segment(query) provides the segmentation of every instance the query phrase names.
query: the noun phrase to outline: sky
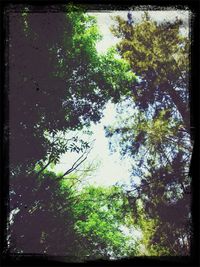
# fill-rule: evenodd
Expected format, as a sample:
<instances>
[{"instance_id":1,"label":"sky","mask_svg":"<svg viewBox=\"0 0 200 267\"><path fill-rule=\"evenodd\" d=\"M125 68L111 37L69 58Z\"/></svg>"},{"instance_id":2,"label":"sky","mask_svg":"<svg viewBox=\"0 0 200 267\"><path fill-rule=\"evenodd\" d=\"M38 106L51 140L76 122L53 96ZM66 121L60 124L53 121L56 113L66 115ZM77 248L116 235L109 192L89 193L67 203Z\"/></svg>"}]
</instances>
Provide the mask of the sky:
<instances>
[{"instance_id":1,"label":"sky","mask_svg":"<svg viewBox=\"0 0 200 267\"><path fill-rule=\"evenodd\" d=\"M128 184L130 183L130 178L131 162L127 159L121 159L119 151L113 154L110 153L107 139L104 132L104 126L107 126L113 123L117 114L115 109L115 105L109 102L106 106L102 120L98 124L90 126L93 133L92 138L95 139L93 147L87 159L81 167L83 169L89 163L98 163L96 170L91 176L88 176L86 184L88 185L103 186L110 186L120 182ZM113 23L112 16L120 15L126 20L128 11L114 11L112 12L92 12L91 15L96 16L100 32L104 38L96 45L98 53L105 53L108 48L114 45L118 42L118 39L113 36L109 29ZM189 11L175 11L169 10L171 11L149 11L149 16L159 22L166 20L174 21L176 17L181 18L184 22L184 26L182 29L182 34L188 34L190 16ZM55 168L55 172L64 172L71 167L71 166L80 155L73 153L66 153L61 157L60 162ZM144 11L133 11L132 14L134 22L139 22ZM136 177L134 177L136 183L140 180Z\"/></svg>"},{"instance_id":2,"label":"sky","mask_svg":"<svg viewBox=\"0 0 200 267\"><path fill-rule=\"evenodd\" d=\"M108 48L116 44L119 40L119 39L113 36L109 29L114 23L112 17L118 16L118 15L127 20L127 16L128 10L127 11L97 12L91 12L90 14L96 17L97 18L97 22L101 33L103 35L103 39L97 44L97 49L99 53L105 53ZM182 33L187 34L188 34L189 28L189 21L191 17L190 12L186 10L168 10L166 11L148 11L149 14L152 19L157 21L158 23L164 21L162 20L173 21L177 18L175 17L182 19L183 21ZM141 17L144 13L144 11L132 11L132 16L135 23L139 22L141 19Z\"/></svg>"},{"instance_id":3,"label":"sky","mask_svg":"<svg viewBox=\"0 0 200 267\"><path fill-rule=\"evenodd\" d=\"M93 162L98 164L97 170L87 179L88 184L98 186L109 186L113 185L117 182L128 182L130 175L129 169L131 169L131 165L128 159L121 159L119 151L112 154L109 150L108 140L105 136L104 130L104 126L108 126L114 122L116 114L115 105L109 102L106 106L104 111L104 115L99 124L92 124L91 129L93 132L92 139L96 140L94 141L93 148L89 154L87 159L84 163L79 169L83 169L88 164ZM62 171L65 172L76 160L80 155L75 153L67 153L62 156L60 160L60 164L57 164L54 169L57 173Z\"/></svg>"}]
</instances>

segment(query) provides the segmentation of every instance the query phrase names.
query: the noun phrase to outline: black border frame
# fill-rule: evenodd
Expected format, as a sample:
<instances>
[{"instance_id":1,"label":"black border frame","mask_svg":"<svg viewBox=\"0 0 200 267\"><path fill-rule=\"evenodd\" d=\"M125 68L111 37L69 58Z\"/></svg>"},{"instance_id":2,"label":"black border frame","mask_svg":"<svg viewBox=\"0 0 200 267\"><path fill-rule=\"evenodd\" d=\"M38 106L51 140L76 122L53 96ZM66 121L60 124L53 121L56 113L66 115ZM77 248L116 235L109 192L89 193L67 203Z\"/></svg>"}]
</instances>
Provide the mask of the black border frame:
<instances>
[{"instance_id":1,"label":"black border frame","mask_svg":"<svg viewBox=\"0 0 200 267\"><path fill-rule=\"evenodd\" d=\"M191 29L191 34L192 42L191 47L190 94L191 126L191 135L194 145L192 156L190 172L192 176L192 207L193 229L193 237L191 251L191 256L171 257L136 257L131 259L114 261L99 261L80 263L83 264L96 265L100 266L128 264L136 266L200 266L200 250L199 213L200 195L198 191L200 187L199 178L198 158L199 154L199 127L200 123L199 118L200 113L199 96L198 91L200 83L199 53L200 47L200 1L196 0L136 0L130 1L124 0L119 2L111 0L93 1L95 0L83 1L70 1L71 3L87 5L90 8L97 10L111 10L115 9L121 10L130 8L130 6L148 6L149 9L159 7L163 8L172 7L184 7L189 9L193 14ZM9 143L8 128L4 127L8 124L9 119L8 96L8 88L6 88L6 82L8 78L8 67L6 64L6 43L7 33L6 26L7 22L6 15L6 11L9 5L29 5L41 8L42 7L46 8L51 5L56 6L68 3L68 1L56 0L0 0L0 17L1 47L0 62L1 80L2 86L0 91L1 123L2 121L1 134L1 138L0 161L2 165L0 169L1 171L0 187L1 207L0 211L1 225L1 260L2 266L63 266L70 263L63 257L53 257L38 255L10 255L6 248L6 216L8 209L8 202L7 202L9 183L8 173L9 167L9 155L8 151Z\"/></svg>"}]
</instances>

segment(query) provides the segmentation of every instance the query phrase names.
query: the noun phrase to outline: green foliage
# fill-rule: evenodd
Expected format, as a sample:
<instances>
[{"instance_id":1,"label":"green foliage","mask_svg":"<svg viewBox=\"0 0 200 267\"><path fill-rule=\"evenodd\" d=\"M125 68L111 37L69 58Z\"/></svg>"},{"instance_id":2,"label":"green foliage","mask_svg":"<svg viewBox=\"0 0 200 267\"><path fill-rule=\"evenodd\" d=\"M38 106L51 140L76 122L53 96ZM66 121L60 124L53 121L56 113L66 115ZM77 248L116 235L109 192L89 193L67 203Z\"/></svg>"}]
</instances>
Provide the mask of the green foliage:
<instances>
[{"instance_id":1,"label":"green foliage","mask_svg":"<svg viewBox=\"0 0 200 267\"><path fill-rule=\"evenodd\" d=\"M119 187L102 188L100 187L87 187L83 190L77 192L76 187L77 179L81 179L76 173L68 175L66 180L62 178L62 174L56 175L51 171L46 170L39 176L35 175L27 176L18 176L12 179L11 186L10 207L12 211L18 209L14 216L14 220L10 222L10 249L12 253L37 253L61 256L67 256L72 259L75 257L80 261L87 259L109 258L117 258L137 255L137 251L136 242L132 242L132 236L127 236L123 234L122 226L126 226L130 228L132 224L131 211L126 196Z\"/></svg>"},{"instance_id":2,"label":"green foliage","mask_svg":"<svg viewBox=\"0 0 200 267\"><path fill-rule=\"evenodd\" d=\"M189 162L192 148L189 133L188 86L189 64L189 39L180 34L181 21L177 19L173 22L156 23L145 13L141 22L129 25L119 16L115 18L116 24L111 28L114 35L121 38L117 45L118 53L131 65L133 73L137 74L141 79L131 88L131 92L118 106L119 121L106 129L106 135L111 138L112 146L120 145L122 156L129 156L133 159L132 198L132 209L136 212L138 208L135 198L141 200L144 214L139 221L141 226L147 224L147 230L143 229L144 241L149 255L188 255L190 244L190 194ZM140 184L136 187L134 181L135 176L140 178ZM152 225L148 226L148 220L154 220Z\"/></svg>"},{"instance_id":3,"label":"green foliage","mask_svg":"<svg viewBox=\"0 0 200 267\"><path fill-rule=\"evenodd\" d=\"M11 38L9 51L10 107L9 135L10 141L10 191L9 248L12 253L36 253L68 256L75 260L96 259L109 259L140 255L188 255L190 231L188 226L190 221L190 210L188 198L190 190L190 178L184 174L188 171L191 147L188 129L188 62L189 40L179 33L181 21L159 24L151 20L146 12L141 23L130 26L120 17L116 17L117 25L111 29L116 36L122 38L116 49L112 48L103 55L98 55L95 43L101 39L95 17L87 15L83 10L72 5L65 5L66 12L35 13L23 8L22 14L10 15L10 34ZM91 174L95 167L85 165L84 170L89 169L84 173L74 172L88 152L91 144L80 136L92 122L97 123L101 119L103 109L108 100L117 103L121 117L116 124L106 129L107 136L112 138L121 145L122 155L130 155L134 163L133 175L141 178L139 186L135 188L134 181L131 195L116 186L105 188L90 186L80 190L83 181ZM81 155L78 161L64 173L55 174L52 169L59 162L60 156L67 152L75 152ZM142 231L142 237L133 239L137 231ZM123 229L128 229L129 235Z\"/></svg>"},{"instance_id":4,"label":"green foliage","mask_svg":"<svg viewBox=\"0 0 200 267\"><path fill-rule=\"evenodd\" d=\"M131 26L118 16L116 19L117 25L112 27L112 31L115 36L122 38L117 46L120 55L129 62L133 71L143 79L143 83L133 87L133 92L134 98L140 108L145 109L150 105L156 102L165 108L171 108L173 103L176 107L176 111L178 111L182 119L184 127L186 127L189 131L189 126L188 93L189 58L189 48L190 44L188 38L180 34L180 28L182 24L182 21L177 19L173 22L164 22L159 24L149 18L148 14L146 14L140 23L135 23Z\"/></svg>"},{"instance_id":5,"label":"green foliage","mask_svg":"<svg viewBox=\"0 0 200 267\"><path fill-rule=\"evenodd\" d=\"M13 55L10 59L9 65L14 67L10 69L10 104L12 107L10 111L10 138L12 153L11 163L13 167L22 163L34 165L39 160L44 159L51 149L51 144L45 137L45 132L54 135L59 131L72 130L78 130L83 129L84 125L88 127L92 121L97 122L100 120L105 103L112 98L115 102L120 98L121 86L127 90L128 86L134 79L134 75L130 73L130 66L122 60L114 59L114 54L110 52L102 57L98 55L96 49L96 42L100 39L95 18L86 14L82 11L70 5L66 7L66 13L61 12L57 13L52 12L47 14L35 13L27 9L22 11L22 15L11 16L10 21L10 33L12 37L9 53ZM20 155L17 153L23 145L23 153ZM28 36L24 31L28 26ZM35 147L35 152L30 148ZM48 34L48 40L44 37ZM23 46L23 52L19 49ZM17 74L20 69L20 75Z\"/></svg>"},{"instance_id":6,"label":"green foliage","mask_svg":"<svg viewBox=\"0 0 200 267\"><path fill-rule=\"evenodd\" d=\"M78 238L73 228L74 220L70 198L72 194L72 189L68 188L68 190L62 190L56 179L55 173L46 171L43 176L37 177L36 175L26 176L19 176L12 178L10 186L10 207L11 211L16 211L13 222L11 220L9 230L10 236L9 245L11 253L29 253L59 255L74 255L73 248L78 246L76 244Z\"/></svg>"},{"instance_id":7,"label":"green foliage","mask_svg":"<svg viewBox=\"0 0 200 267\"><path fill-rule=\"evenodd\" d=\"M26 35L27 37L29 33L29 28L27 20L28 12L28 8L24 8L24 12L22 14L23 19L24 31Z\"/></svg>"},{"instance_id":8,"label":"green foliage","mask_svg":"<svg viewBox=\"0 0 200 267\"><path fill-rule=\"evenodd\" d=\"M10 81L10 120L9 124L10 152L10 214L12 218L9 228L10 232L9 241L10 251L20 253L38 253L54 255L66 255L84 259L93 252L97 256L97 246L102 247L104 257L109 257L110 250L115 250L116 254L124 255L120 249L120 244L126 241L121 231L116 228L122 221L122 203L117 199L114 207L108 209L111 213L103 211L98 212L98 199L102 193L110 198L114 193L99 189L93 193L91 188L87 193L89 198L94 197L96 205L93 211L86 207L89 213L85 214L84 206L75 190L88 173L84 175L72 174L82 159L65 173L55 174L52 169L59 161L61 155L67 152L74 152L84 155L91 145L80 137L82 131L92 123L100 120L105 103L110 99L117 103L121 95L125 94L136 76L130 72L130 65L123 60L116 59L113 50L107 54L99 56L96 50L96 43L100 38L95 18L84 13L84 11L72 5L66 5L66 12L34 13L31 7L14 15L10 14L10 31L11 39L9 51ZM85 225L81 220L81 216L88 216L88 221ZM69 131L75 133L69 137ZM104 199L104 206L108 200ZM122 85L125 91L120 90ZM106 227L111 230L106 232ZM90 231L94 231L94 237ZM95 240L99 244L95 246ZM106 220L102 221L105 215Z\"/></svg>"},{"instance_id":9,"label":"green foliage","mask_svg":"<svg viewBox=\"0 0 200 267\"><path fill-rule=\"evenodd\" d=\"M116 103L119 101L120 97L128 94L130 90L130 86L136 81L136 77L134 73L132 73L130 66L126 61L122 59L117 57L116 49L114 48L110 48L106 54L107 55L104 55L100 56L100 65L102 70L104 70L104 74L103 74L106 81L108 81L111 86L111 87L107 89L107 94L110 96L114 103Z\"/></svg>"},{"instance_id":10,"label":"green foliage","mask_svg":"<svg viewBox=\"0 0 200 267\"><path fill-rule=\"evenodd\" d=\"M124 257L128 255L132 255L136 254L137 249L135 244L131 244L131 240L130 236L125 236L122 230L122 226L131 226L127 224L130 223L130 210L127 199L121 189L117 187L104 188L98 187L97 188L90 186L81 192L80 199L76 206L74 206L75 214L77 220L75 225L75 229L83 236L89 239L93 245L93 249L94 257L99 256L97 257L105 258L105 256L116 258Z\"/></svg>"}]
</instances>

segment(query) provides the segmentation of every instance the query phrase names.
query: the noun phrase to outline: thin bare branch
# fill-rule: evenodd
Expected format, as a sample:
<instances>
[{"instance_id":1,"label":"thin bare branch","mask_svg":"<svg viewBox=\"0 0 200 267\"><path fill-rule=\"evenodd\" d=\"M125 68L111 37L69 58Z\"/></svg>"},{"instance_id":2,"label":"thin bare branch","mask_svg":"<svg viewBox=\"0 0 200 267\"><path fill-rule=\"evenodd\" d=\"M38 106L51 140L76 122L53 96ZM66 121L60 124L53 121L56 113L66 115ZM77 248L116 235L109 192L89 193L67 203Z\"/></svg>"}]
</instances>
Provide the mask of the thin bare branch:
<instances>
[{"instance_id":1,"label":"thin bare branch","mask_svg":"<svg viewBox=\"0 0 200 267\"><path fill-rule=\"evenodd\" d=\"M86 150L73 164L72 167L65 172L60 178L59 176L59 180L62 179L70 173L77 169L83 162L87 159L88 155L90 152L92 148L88 150L86 154ZM67 179L66 177L65 179Z\"/></svg>"}]
</instances>

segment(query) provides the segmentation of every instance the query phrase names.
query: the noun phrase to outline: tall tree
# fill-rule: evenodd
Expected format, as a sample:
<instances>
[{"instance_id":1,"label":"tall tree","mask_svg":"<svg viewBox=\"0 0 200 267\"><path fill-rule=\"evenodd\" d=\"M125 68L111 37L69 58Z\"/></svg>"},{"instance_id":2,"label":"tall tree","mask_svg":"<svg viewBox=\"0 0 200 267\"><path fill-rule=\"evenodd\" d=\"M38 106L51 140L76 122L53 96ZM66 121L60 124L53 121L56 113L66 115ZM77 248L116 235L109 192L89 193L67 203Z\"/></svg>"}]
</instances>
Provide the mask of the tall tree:
<instances>
[{"instance_id":1,"label":"tall tree","mask_svg":"<svg viewBox=\"0 0 200 267\"><path fill-rule=\"evenodd\" d=\"M122 81L126 82L126 88L128 85L126 75L131 68L126 64L114 59L111 54L103 56L98 56L95 45L100 37L95 20L94 18L86 14L75 7L68 5L63 12L56 12L52 7L52 12L46 13L38 13L32 9L19 12L9 12L9 19L9 93L10 115L9 125L10 131L10 161L11 165L18 165L25 163L34 165L39 159L43 159L51 149L51 145L47 142L44 132L55 133L58 131L81 129L84 125L88 125L92 121L96 122L102 117L102 109L109 98L116 98L117 91L113 88L119 83L114 81L114 76L119 80L117 72L112 78L110 62L113 62L122 74ZM23 151L18 152L23 145Z\"/></svg>"},{"instance_id":2,"label":"tall tree","mask_svg":"<svg viewBox=\"0 0 200 267\"><path fill-rule=\"evenodd\" d=\"M58 184L52 180L56 175L45 174L49 165L58 162L60 155L68 151L75 151L82 154L77 162L62 175L61 180L82 163L86 156L89 144L80 139L76 132L89 125L91 121L98 122L101 118L104 105L110 98L116 101L119 97L115 85L119 87L111 75L110 60L118 67L122 74L122 81L127 88L129 83L126 78L130 70L129 64L114 59L112 55L98 56L96 49L96 43L100 37L94 17L88 15L78 8L68 4L61 10L53 6L51 12L43 13L31 6L27 8L15 7L8 10L9 22L9 123L10 185L10 218L9 222L11 231L10 240L10 246L14 251L32 253L59 253L59 248L52 244L56 233L63 237L60 253L67 252L67 240L75 237L69 237L73 222L69 218L71 214L63 197L56 193ZM34 239L28 243L32 224L35 228L42 217L43 223L35 231ZM74 136L68 137L69 131L74 131ZM51 226L48 230L48 221ZM118 77L118 72L113 76ZM59 231L56 224L60 227ZM134 78L133 74L130 79Z\"/></svg>"},{"instance_id":3,"label":"tall tree","mask_svg":"<svg viewBox=\"0 0 200 267\"><path fill-rule=\"evenodd\" d=\"M157 23L151 19L147 12L144 15L141 23L135 23L131 25L127 25L126 21L119 17L116 17L117 26L113 26L111 30L116 36L122 39L117 46L117 49L120 55L130 63L134 72L141 77L142 81L138 86L133 86L132 90L134 97L141 109L145 110L150 105L154 103L162 105L165 109L170 108L170 111L174 106L179 115L183 123L184 129L185 127L189 133L190 128L189 121L189 96L188 92L189 72L189 49L190 45L188 37L181 34L180 29L183 24L180 19L170 22Z\"/></svg>"},{"instance_id":4,"label":"tall tree","mask_svg":"<svg viewBox=\"0 0 200 267\"><path fill-rule=\"evenodd\" d=\"M156 230L152 235L151 241L152 245L159 245L168 249L161 253L167 253L171 255L188 255L190 250L191 225L190 196L190 187L189 166L192 147L190 137L188 81L189 73L189 39L180 33L182 21L177 19L173 22L156 23L145 13L141 22L130 24L118 16L112 30L114 35L121 38L117 46L117 50L122 57L127 60L132 67L133 72L139 76L138 83L132 86L119 110L121 117L116 125L107 129L107 136L118 136L117 140L121 147L123 155L130 155L133 159L133 168L132 189L130 195L133 199L133 208L136 213L137 205L137 198L142 200L144 212L148 218L155 218L157 222ZM140 184L136 185L134 181L134 176L140 177Z\"/></svg>"}]
</instances>

